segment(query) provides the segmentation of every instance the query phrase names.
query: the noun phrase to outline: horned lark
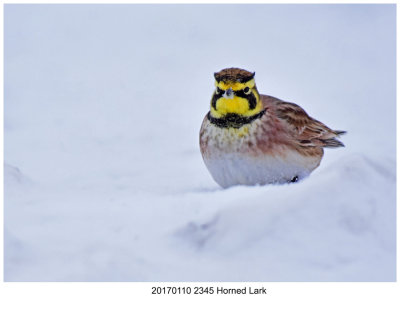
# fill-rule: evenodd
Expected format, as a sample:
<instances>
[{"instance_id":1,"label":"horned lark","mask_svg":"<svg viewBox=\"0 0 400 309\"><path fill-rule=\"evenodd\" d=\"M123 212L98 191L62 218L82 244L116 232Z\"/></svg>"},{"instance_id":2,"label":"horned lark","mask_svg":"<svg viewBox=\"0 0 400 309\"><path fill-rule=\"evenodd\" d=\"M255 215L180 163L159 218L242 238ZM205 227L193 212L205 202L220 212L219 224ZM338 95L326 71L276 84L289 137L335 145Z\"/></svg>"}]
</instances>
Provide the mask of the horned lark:
<instances>
[{"instance_id":1,"label":"horned lark","mask_svg":"<svg viewBox=\"0 0 400 309\"><path fill-rule=\"evenodd\" d=\"M210 110L204 118L200 132L200 148L205 163L213 178L220 186L225 187L236 185L247 185L283 183L295 182L307 176L319 165L324 153L323 147L332 148L345 146L337 138L346 131L332 130L322 123L310 117L300 106L266 95L260 95L256 87L254 78L255 74L239 68L228 68L214 74L216 87L211 99Z\"/></svg>"}]
</instances>

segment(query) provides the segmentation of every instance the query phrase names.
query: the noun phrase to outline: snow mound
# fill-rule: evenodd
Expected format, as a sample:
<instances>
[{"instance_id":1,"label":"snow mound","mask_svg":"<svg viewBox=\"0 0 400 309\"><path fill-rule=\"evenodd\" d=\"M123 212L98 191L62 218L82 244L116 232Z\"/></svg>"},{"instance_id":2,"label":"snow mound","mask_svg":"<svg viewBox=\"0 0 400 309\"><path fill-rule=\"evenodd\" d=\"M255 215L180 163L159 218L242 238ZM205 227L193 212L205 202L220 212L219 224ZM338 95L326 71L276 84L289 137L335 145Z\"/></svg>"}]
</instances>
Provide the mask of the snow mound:
<instances>
[{"instance_id":1,"label":"snow mound","mask_svg":"<svg viewBox=\"0 0 400 309\"><path fill-rule=\"evenodd\" d=\"M242 269L237 264L233 267L231 275L221 277L226 280L251 280L254 276L260 280L316 280L320 281L343 280L355 281L360 280L374 281L385 280L395 280L394 266L395 260L395 172L361 155L353 155L344 158L319 173L315 174L298 184L252 188L244 188L238 187L226 190L226 194L235 194L238 200L204 220L190 222L177 232L177 236L194 249L195 254L218 256L222 259L247 260L248 264ZM215 279L219 276L214 274L211 279ZM258 265L253 270L252 265ZM219 202L223 203L222 196Z\"/></svg>"},{"instance_id":2,"label":"snow mound","mask_svg":"<svg viewBox=\"0 0 400 309\"><path fill-rule=\"evenodd\" d=\"M26 185L30 183L29 179L24 175L21 172L17 167L4 163L4 182L5 186L9 187L13 187L15 185L22 185L20 186Z\"/></svg>"}]
</instances>

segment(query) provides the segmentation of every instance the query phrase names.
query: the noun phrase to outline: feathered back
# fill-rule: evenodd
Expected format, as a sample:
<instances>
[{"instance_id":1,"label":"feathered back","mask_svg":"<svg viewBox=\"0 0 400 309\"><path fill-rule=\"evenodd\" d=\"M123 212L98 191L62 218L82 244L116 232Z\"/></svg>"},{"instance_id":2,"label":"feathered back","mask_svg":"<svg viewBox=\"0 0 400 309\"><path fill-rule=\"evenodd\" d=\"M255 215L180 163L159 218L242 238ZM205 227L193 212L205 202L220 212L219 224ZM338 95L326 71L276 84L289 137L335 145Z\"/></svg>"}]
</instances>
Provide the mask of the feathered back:
<instances>
[{"instance_id":1,"label":"feathered back","mask_svg":"<svg viewBox=\"0 0 400 309\"><path fill-rule=\"evenodd\" d=\"M285 102L269 96L262 95L262 99L265 107L273 111L277 117L286 123L292 131L300 147L316 147L316 146L329 148L344 147L344 144L340 141L335 139L346 133L346 131L332 130L321 122L311 117L299 106L293 103Z\"/></svg>"}]
</instances>

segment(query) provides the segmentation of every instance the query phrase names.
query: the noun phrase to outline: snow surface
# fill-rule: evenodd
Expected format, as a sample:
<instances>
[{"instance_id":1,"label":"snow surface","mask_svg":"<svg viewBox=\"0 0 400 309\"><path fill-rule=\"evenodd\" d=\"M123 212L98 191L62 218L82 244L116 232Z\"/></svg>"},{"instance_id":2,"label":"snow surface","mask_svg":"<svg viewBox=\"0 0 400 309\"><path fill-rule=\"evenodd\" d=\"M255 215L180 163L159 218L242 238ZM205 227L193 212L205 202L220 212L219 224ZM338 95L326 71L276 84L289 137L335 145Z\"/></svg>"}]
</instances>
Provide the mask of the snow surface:
<instances>
[{"instance_id":1,"label":"snow surface","mask_svg":"<svg viewBox=\"0 0 400 309\"><path fill-rule=\"evenodd\" d=\"M5 169L5 281L395 281L396 152L395 145L395 5L5 5ZM212 179L202 161L198 144L198 132L213 90L213 72L232 65L255 71L259 91L302 105L309 114L333 128L350 132L342 139L347 148L327 150L320 167L308 178L298 184L248 187L240 186L222 190Z\"/></svg>"}]
</instances>

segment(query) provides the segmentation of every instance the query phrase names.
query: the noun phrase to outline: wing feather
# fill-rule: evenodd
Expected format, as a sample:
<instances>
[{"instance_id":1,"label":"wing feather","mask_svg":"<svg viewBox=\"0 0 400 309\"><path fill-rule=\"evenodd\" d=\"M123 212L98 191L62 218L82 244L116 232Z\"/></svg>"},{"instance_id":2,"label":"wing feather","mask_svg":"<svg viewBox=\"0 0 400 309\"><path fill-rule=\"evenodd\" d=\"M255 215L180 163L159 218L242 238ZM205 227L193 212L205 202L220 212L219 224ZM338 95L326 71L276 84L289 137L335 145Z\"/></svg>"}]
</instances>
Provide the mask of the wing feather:
<instances>
[{"instance_id":1,"label":"wing feather","mask_svg":"<svg viewBox=\"0 0 400 309\"><path fill-rule=\"evenodd\" d=\"M343 147L344 145L342 142L336 139L337 138L346 133L346 131L337 130L333 130L321 122L311 117L299 106L293 103L285 102L272 97L263 96L264 105L268 108L273 110L277 118L279 118L289 129L295 140L300 147L326 147L330 148Z\"/></svg>"}]
</instances>

